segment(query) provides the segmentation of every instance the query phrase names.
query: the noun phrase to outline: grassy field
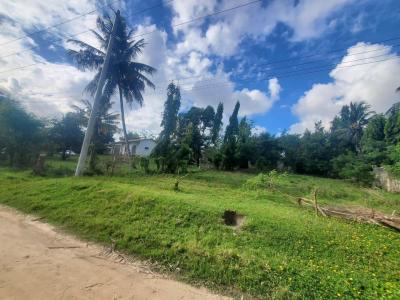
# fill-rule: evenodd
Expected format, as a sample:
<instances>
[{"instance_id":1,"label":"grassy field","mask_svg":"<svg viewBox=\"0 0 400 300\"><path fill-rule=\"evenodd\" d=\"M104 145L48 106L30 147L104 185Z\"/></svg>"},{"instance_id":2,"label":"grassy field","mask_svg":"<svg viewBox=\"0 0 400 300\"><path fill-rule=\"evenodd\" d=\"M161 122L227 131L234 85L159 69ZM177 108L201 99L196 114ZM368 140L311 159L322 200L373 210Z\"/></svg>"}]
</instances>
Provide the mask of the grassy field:
<instances>
[{"instance_id":1,"label":"grassy field","mask_svg":"<svg viewBox=\"0 0 400 300\"><path fill-rule=\"evenodd\" d=\"M109 245L111 239L117 240L117 249L157 263L165 272L170 272L182 280L202 284L215 289L238 295L242 293L256 297L270 299L400 299L400 235L394 231L374 225L354 223L333 218L316 217L312 211L297 206L290 196L309 196L312 190L318 186L319 202L340 205L360 205L388 212L400 211L400 196L370 189L360 188L343 181L295 175L278 176L273 189L260 189L245 183L256 174L233 173L195 170L180 181L180 192L173 189L177 177L166 175L146 175L137 170L128 177L107 177L103 176L78 178L56 176L35 177L28 171L14 171L3 168L0 172L0 202L28 213L33 213L85 239ZM225 209L236 210L247 217L244 226L237 231L223 224L221 217ZM72 169L75 162L51 162L54 169Z\"/></svg>"}]
</instances>

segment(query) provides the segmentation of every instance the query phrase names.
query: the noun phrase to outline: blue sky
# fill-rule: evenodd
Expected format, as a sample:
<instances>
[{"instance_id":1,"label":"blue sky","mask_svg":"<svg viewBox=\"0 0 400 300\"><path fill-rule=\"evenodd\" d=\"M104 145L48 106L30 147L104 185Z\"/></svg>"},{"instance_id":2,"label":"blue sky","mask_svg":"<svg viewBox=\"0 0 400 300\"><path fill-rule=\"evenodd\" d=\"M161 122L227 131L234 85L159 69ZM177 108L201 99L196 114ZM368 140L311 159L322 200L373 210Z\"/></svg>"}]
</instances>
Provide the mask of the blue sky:
<instances>
[{"instance_id":1,"label":"blue sky","mask_svg":"<svg viewBox=\"0 0 400 300\"><path fill-rule=\"evenodd\" d=\"M113 2L113 6L120 9L138 35L143 35L148 44L140 60L157 68L158 72L153 79L157 86L156 91L145 92L145 104L142 108L135 106L128 112L127 121L130 130L155 133L159 132L166 85L173 79L181 85L183 98L182 107L216 105L221 101L225 104L225 124L236 100L242 102L241 116L247 115L254 123L256 132L267 131L277 134L285 130L300 133L313 127L314 122L321 120L326 127L342 105L355 101L366 101L375 112L383 112L400 98L394 91L400 83L400 59L398 55L400 43L400 6L397 0L324 0L300 0L260 1L247 5L251 0L188 0L164 1L164 5L138 13L146 8L159 5L161 1L145 1L128 0ZM65 48L69 47L64 36L74 35L95 27L95 14L89 14L51 30L9 43L0 49L0 87L12 93L33 112L45 117L57 117L71 109L71 105L87 95L80 93L94 74L80 72L66 56ZM39 30L103 6L105 1L65 1L61 4L49 0L15 1L8 0L0 2L0 44L34 31ZM96 41L88 32L76 37L95 45ZM207 18L200 17L244 4L242 7ZM40 63L32 67L3 73L1 71L32 64ZM198 21L179 26L173 26L199 17ZM2 58L2 56L19 51L23 53ZM321 72L311 72L322 68Z\"/></svg>"}]
</instances>

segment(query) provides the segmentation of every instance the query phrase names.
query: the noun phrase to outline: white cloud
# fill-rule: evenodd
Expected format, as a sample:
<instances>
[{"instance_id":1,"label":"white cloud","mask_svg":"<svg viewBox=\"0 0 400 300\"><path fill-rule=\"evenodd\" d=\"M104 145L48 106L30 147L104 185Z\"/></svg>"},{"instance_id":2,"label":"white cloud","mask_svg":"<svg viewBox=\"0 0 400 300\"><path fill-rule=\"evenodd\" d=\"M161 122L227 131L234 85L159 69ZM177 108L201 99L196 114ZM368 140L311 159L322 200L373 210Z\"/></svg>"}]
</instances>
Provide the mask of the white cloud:
<instances>
[{"instance_id":1,"label":"white cloud","mask_svg":"<svg viewBox=\"0 0 400 300\"><path fill-rule=\"evenodd\" d=\"M238 100L240 103L240 107L239 116L250 116L265 113L270 110L272 106L279 98L279 94L281 89L277 79L275 78L269 80L268 85L268 91L266 92L256 89L251 90L247 88L240 90L235 90L233 82L229 81L226 74L220 74L219 77L221 79L225 77L226 81L225 84L218 84L214 85L210 84L206 85L194 85L192 90L185 94L186 97L193 99L193 104L197 106L203 107L207 105L212 105L216 106L217 102L222 102L224 105L224 112L225 116L229 116Z\"/></svg>"},{"instance_id":2,"label":"white cloud","mask_svg":"<svg viewBox=\"0 0 400 300\"><path fill-rule=\"evenodd\" d=\"M335 20L330 20L330 16L346 5L355 1L353 0L332 0L328 1L312 0L301 0L296 6L291 9L287 6L283 9L284 13L279 16L279 18L293 28L294 32L293 40L300 41L319 36L328 28L335 25Z\"/></svg>"},{"instance_id":3,"label":"white cloud","mask_svg":"<svg viewBox=\"0 0 400 300\"><path fill-rule=\"evenodd\" d=\"M157 85L157 91L147 90L144 95L144 106L126 110L126 116L128 129L137 131L148 130L155 134L159 131L168 80L175 78L190 77L194 78L178 82L182 87L182 107L211 105L216 106L221 100L225 105L225 116L230 114L236 101L241 101L240 116L266 113L279 98L281 88L277 79L271 79L265 89L252 89L244 88L237 90L228 73L223 71L223 66L216 64L220 57L228 57L236 54L242 40L246 37L257 39L272 32L276 25L281 21L293 29L293 39L300 40L317 37L333 23L331 19L332 15L351 0L330 0L324 5L318 0L305 0L295 6L292 0L275 0L262 7L260 3L240 8L230 12L174 28L175 38L180 42L167 44L167 33L151 24L148 19L136 28L135 35L155 31L150 35L144 37L147 43L144 53L138 58L141 62L154 66L159 70L152 79ZM29 48L34 45L33 39L26 38L7 45L6 49L0 49L0 56L24 50L20 55L0 59L0 71L40 62L34 67L8 73L0 74L0 87L10 90L21 99L30 110L43 116L55 116L70 110L70 105L80 99L83 88L94 75L90 72L82 72L67 63L51 63ZM48 27L61 21L76 17L80 13L94 10L96 0L74 0L68 1L33 0L29 1L0 1L0 12L13 18L12 23L7 19L3 20L0 36L0 44L30 32ZM205 0L201 2L194 0L173 1L171 5L174 15L172 24L177 24L217 11L245 3L240 0ZM96 14L91 14L50 30L45 37L59 40L62 46L66 47L64 35L73 35L95 27ZM76 37L93 45L98 45L92 34L86 33ZM210 71L216 66L217 71ZM117 103L114 108L119 111Z\"/></svg>"},{"instance_id":4,"label":"white cloud","mask_svg":"<svg viewBox=\"0 0 400 300\"><path fill-rule=\"evenodd\" d=\"M20 70L11 71L7 73L0 73L0 87L9 91L30 111L42 117L60 117L62 113L71 112L71 105L76 103L82 98L89 98L89 95L81 95L84 88L93 77L95 73L79 71L75 66L64 63L51 63L29 48L34 44L33 40L25 38L6 45L5 50L1 49L0 56L19 51L23 51L21 54L0 59L0 70L5 70L40 62L36 66ZM29 32L35 31L77 16L77 13L83 13L94 9L94 1L70 1L61 4L55 1L35 1L26 2L22 1L9 2L5 1L0 3L0 10L3 14L12 16L14 21L4 20L1 27L5 29L0 32L0 44L15 39ZM164 98L160 94L149 91L144 94L145 104L141 109L134 105L132 110L127 107L126 112L127 125L129 130L158 132L160 124ZM166 82L165 65L167 56L166 41L166 33L162 31L157 31L146 39L147 44L144 52L140 58L141 62L154 66L159 69L153 80ZM64 35L69 36L95 27L96 14L91 14L50 30L46 33L52 38ZM90 32L75 37L97 47L97 41ZM157 30L154 25L142 25L137 28L136 34ZM114 97L114 110L119 111L118 98ZM66 39L61 42L65 47L72 47L65 43Z\"/></svg>"},{"instance_id":5,"label":"white cloud","mask_svg":"<svg viewBox=\"0 0 400 300\"><path fill-rule=\"evenodd\" d=\"M69 19L77 17L79 13L90 11L94 9L94 1L79 1L75 0L66 2L31 0L33 1L0 1L0 13L9 18L3 19L0 35L0 44L7 43L1 50L0 56L5 56L12 53L23 51L17 55L11 55L0 59L0 70L8 70L37 63L35 66L0 74L0 87L10 91L31 111L41 116L54 117L71 110L70 106L82 98L82 92L84 87L94 74L87 72L81 72L71 65L63 63L54 63L47 61L30 47L36 46L32 37L18 39L27 33L34 32ZM52 41L81 32L86 29L95 27L96 14L90 14L60 26L54 27L46 32L36 33L43 39L48 38ZM54 43L46 47L54 50ZM61 46L65 44L63 40Z\"/></svg>"},{"instance_id":6,"label":"white cloud","mask_svg":"<svg viewBox=\"0 0 400 300\"><path fill-rule=\"evenodd\" d=\"M157 29L155 25L147 25L149 26L140 25L134 35L139 35L146 32L154 32L149 38L145 40L147 44L142 54L138 57L138 61L155 67L158 71L153 76L148 78L156 85L157 89L156 91L147 88L143 95L144 99L144 103L142 107L135 106L131 109L126 109L126 121L128 130L139 132L146 131L156 135L160 130L160 126L164 102L166 93L165 90L168 83L168 52L166 44L167 36L165 32ZM119 110L119 104L115 108Z\"/></svg>"},{"instance_id":7,"label":"white cloud","mask_svg":"<svg viewBox=\"0 0 400 300\"><path fill-rule=\"evenodd\" d=\"M191 52L190 52L187 64L188 68L193 72L193 75L198 75L203 74L208 71L208 69L212 64L211 60L206 57L204 57L201 53L193 51Z\"/></svg>"},{"instance_id":8,"label":"white cloud","mask_svg":"<svg viewBox=\"0 0 400 300\"><path fill-rule=\"evenodd\" d=\"M242 40L247 36L256 39L271 33L278 23L284 23L293 30L292 41L302 41L312 38L318 37L324 32L335 26L336 23L332 16L347 4L354 2L354 0L332 0L328 1L312 0L303 0L298 2L291 0L276 0L264 5L260 3L256 3L233 10L208 19L201 20L184 26L175 28L175 32L178 36L183 35L182 41L177 45L178 53L184 53L194 50L209 54L216 54L222 56L231 56L235 54ZM242 1L214 0L208 0L200 4L196 0L188 1L174 1L171 6L175 14L174 20L178 22L206 15L211 12L227 9L247 3Z\"/></svg>"},{"instance_id":9,"label":"white cloud","mask_svg":"<svg viewBox=\"0 0 400 300\"><path fill-rule=\"evenodd\" d=\"M313 129L315 122L321 120L324 126L329 127L332 119L340 110L342 106L351 102L363 101L371 105L371 109L378 113L384 112L394 103L399 100L395 90L399 83L398 77L394 74L400 74L400 57L391 52L391 47L378 44L371 44L359 43L348 49L347 54L337 66L330 73L333 82L322 84L314 84L312 88L304 94L292 108L293 113L299 118L299 122L294 124L290 127L291 132L301 133L306 129ZM384 56L377 58L370 58L372 53L363 53L361 52L372 51ZM380 62L350 67L345 67L357 64L373 62L378 60L382 61ZM349 63L350 60L358 60L363 59L354 63Z\"/></svg>"},{"instance_id":10,"label":"white cloud","mask_svg":"<svg viewBox=\"0 0 400 300\"><path fill-rule=\"evenodd\" d=\"M266 133L267 131L268 130L264 127L257 125L255 125L252 129L251 131L253 135L259 135L263 133Z\"/></svg>"}]
</instances>

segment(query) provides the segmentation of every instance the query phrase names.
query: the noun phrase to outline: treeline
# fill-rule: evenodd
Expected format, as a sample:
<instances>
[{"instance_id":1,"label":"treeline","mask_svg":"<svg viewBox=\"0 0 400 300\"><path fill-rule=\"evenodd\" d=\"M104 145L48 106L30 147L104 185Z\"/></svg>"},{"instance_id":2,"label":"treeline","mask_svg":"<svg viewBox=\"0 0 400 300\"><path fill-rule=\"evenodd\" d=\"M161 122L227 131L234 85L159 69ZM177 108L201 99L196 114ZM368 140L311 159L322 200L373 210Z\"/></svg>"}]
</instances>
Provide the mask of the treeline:
<instances>
[{"instance_id":1,"label":"treeline","mask_svg":"<svg viewBox=\"0 0 400 300\"><path fill-rule=\"evenodd\" d=\"M8 95L0 93L0 163L13 167L30 167L34 165L40 153L45 153L50 155L57 154L64 160L72 153L79 153L92 107L90 102L82 100L80 104L72 107L73 111L66 114L60 119L40 119L34 115L26 111L18 102L14 100ZM111 103L105 103L101 107L92 144L90 150L89 169L95 172L97 158L97 154L106 153L108 144L114 141L113 135L118 131L117 124L119 120L119 115L114 113L110 113Z\"/></svg>"},{"instance_id":2,"label":"treeline","mask_svg":"<svg viewBox=\"0 0 400 300\"><path fill-rule=\"evenodd\" d=\"M216 109L210 106L205 108L193 107L186 112L179 113L181 98L179 87L171 83L168 88L161 126L162 130L157 145L152 155L156 161L158 169L165 172L185 172L188 165L206 163L212 164L218 169L230 170L254 168L260 170L280 169L299 173L350 179L367 184L371 182L373 166L389 165L395 173L400 171L400 103L395 104L385 115L373 113L368 105L362 102L343 106L340 112L332 121L329 129L324 128L321 122L317 122L313 131L307 130L302 134L291 134L286 132L276 137L268 133L252 134L252 123L246 117L239 119L240 102L236 103L224 133L222 134L223 103L219 103Z\"/></svg>"},{"instance_id":3,"label":"treeline","mask_svg":"<svg viewBox=\"0 0 400 300\"><path fill-rule=\"evenodd\" d=\"M302 134L291 134L286 132L277 136L267 133L253 134L251 121L245 117L239 119L240 103L236 104L225 127L223 123L224 108L221 102L216 108L209 106L204 108L194 107L185 112L180 112L181 98L179 87L171 83L168 87L161 125L162 129L152 156L159 172L180 173L186 172L189 165L208 165L220 170L254 169L262 171L275 169L298 173L349 179L366 184L372 181L372 167L384 165L400 176L400 103L395 104L384 114L376 114L370 111L369 106L361 102L343 106L340 112L332 121L329 129L324 128L321 122L316 122L314 130L307 130ZM24 110L20 104L4 94L0 94L0 163L15 167L32 166L40 153L58 154L65 160L71 152L79 153L85 130L91 110L90 101L84 101L58 120L40 119ZM106 153L109 145L114 141L113 137L118 130L119 115L110 112L111 103L104 101L96 126L95 136L90 148L89 165L88 171L94 174L102 173L97 166L97 154Z\"/></svg>"}]
</instances>

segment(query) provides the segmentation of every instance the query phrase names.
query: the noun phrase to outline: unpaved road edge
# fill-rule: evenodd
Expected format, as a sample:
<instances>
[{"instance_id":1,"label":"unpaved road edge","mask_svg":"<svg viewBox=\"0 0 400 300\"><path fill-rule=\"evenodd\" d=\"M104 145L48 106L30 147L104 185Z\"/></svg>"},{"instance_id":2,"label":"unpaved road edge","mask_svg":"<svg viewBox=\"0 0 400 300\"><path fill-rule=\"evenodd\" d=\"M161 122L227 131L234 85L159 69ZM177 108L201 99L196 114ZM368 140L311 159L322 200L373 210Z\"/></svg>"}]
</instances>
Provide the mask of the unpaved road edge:
<instances>
[{"instance_id":1,"label":"unpaved road edge","mask_svg":"<svg viewBox=\"0 0 400 300\"><path fill-rule=\"evenodd\" d=\"M57 231L53 226L43 223L30 216L24 215L6 206L0 205L0 295L2 299L147 299L229 299L229 298L213 294L204 288L198 288L173 280L164 278L159 274L154 273L144 264L137 261L124 261L123 257L113 253L109 253L99 246L95 245L90 245L71 236Z\"/></svg>"}]
</instances>

